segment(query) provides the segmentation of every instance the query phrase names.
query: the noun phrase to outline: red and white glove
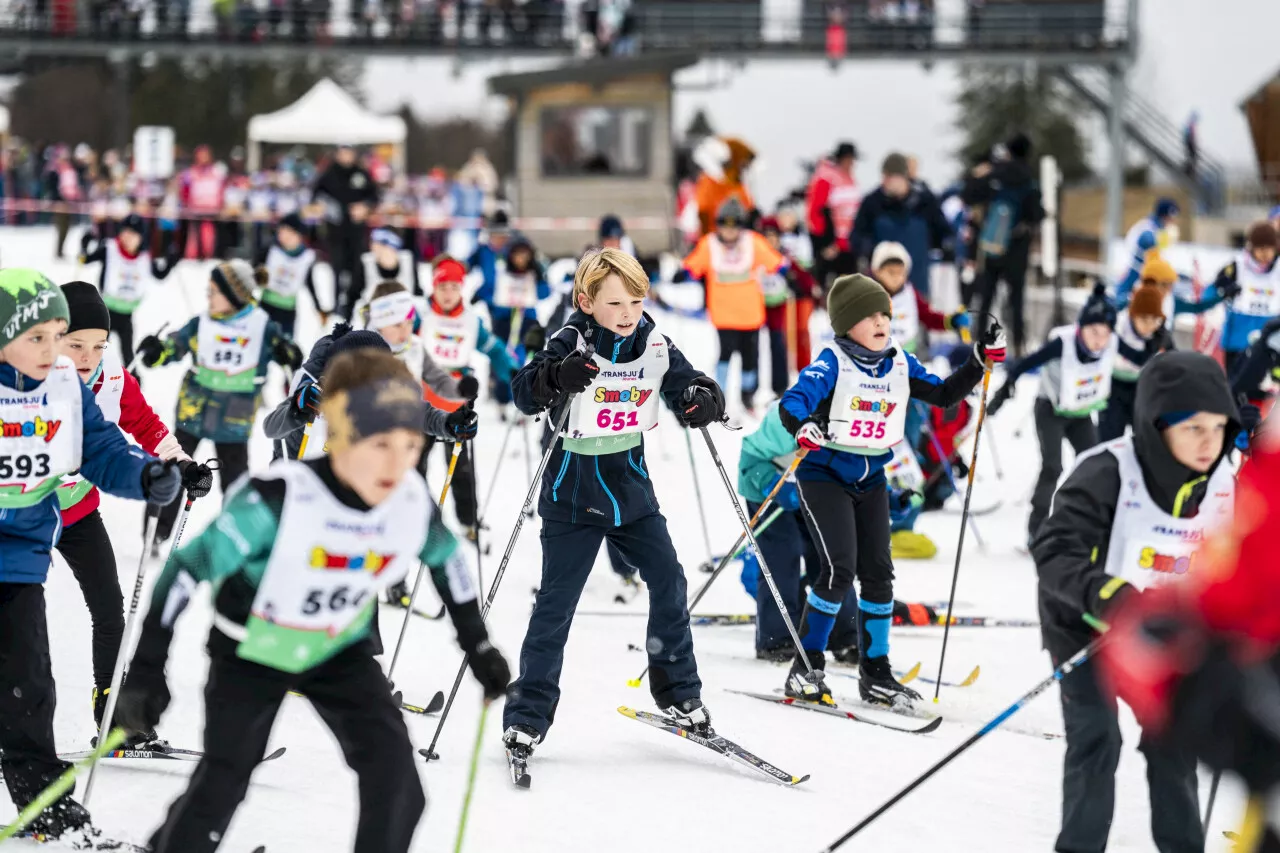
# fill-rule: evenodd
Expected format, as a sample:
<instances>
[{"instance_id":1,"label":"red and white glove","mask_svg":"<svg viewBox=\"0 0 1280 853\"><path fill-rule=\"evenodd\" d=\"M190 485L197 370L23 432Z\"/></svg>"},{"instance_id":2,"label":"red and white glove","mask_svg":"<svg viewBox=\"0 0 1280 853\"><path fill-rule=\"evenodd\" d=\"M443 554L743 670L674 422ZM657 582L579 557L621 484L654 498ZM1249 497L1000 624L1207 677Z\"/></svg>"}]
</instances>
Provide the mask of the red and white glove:
<instances>
[{"instance_id":1,"label":"red and white glove","mask_svg":"<svg viewBox=\"0 0 1280 853\"><path fill-rule=\"evenodd\" d=\"M821 450L825 445L827 437L823 431L814 421L810 420L803 423L796 433L795 438L799 447L808 451L814 451Z\"/></svg>"},{"instance_id":2,"label":"red and white glove","mask_svg":"<svg viewBox=\"0 0 1280 853\"><path fill-rule=\"evenodd\" d=\"M1007 341L1002 329L998 324L994 324L985 332L981 340L975 344L975 349L980 360L990 359L994 363L1002 363L1006 357Z\"/></svg>"}]
</instances>

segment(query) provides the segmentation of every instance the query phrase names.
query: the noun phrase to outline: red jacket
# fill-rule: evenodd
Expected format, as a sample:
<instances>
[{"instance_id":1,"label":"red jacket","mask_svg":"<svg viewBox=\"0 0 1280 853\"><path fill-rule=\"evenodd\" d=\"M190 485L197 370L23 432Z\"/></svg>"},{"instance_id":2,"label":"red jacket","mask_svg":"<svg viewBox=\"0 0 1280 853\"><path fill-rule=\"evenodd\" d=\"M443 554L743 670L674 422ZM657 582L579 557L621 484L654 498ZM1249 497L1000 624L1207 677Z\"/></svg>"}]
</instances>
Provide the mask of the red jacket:
<instances>
[{"instance_id":1,"label":"red jacket","mask_svg":"<svg viewBox=\"0 0 1280 853\"><path fill-rule=\"evenodd\" d=\"M122 431L133 437L143 449L150 453L169 435L169 430L146 401L135 378L125 370L120 406L121 413L118 425ZM97 509L100 504L100 495L96 486L80 502L62 512L64 528L69 527ZM101 388L104 377L100 375L92 390L96 394Z\"/></svg>"},{"instance_id":2,"label":"red jacket","mask_svg":"<svg viewBox=\"0 0 1280 853\"><path fill-rule=\"evenodd\" d=\"M948 331L947 315L934 308L919 288L913 288L916 300L919 320L925 329L932 331Z\"/></svg>"},{"instance_id":3,"label":"red jacket","mask_svg":"<svg viewBox=\"0 0 1280 853\"><path fill-rule=\"evenodd\" d=\"M807 191L807 221L810 234L815 237L825 238L824 243L836 242L842 250L850 250L849 238L860 203L860 198L854 177L838 168L830 160L822 160L816 168ZM834 226L834 234L828 234L828 225Z\"/></svg>"}]
</instances>

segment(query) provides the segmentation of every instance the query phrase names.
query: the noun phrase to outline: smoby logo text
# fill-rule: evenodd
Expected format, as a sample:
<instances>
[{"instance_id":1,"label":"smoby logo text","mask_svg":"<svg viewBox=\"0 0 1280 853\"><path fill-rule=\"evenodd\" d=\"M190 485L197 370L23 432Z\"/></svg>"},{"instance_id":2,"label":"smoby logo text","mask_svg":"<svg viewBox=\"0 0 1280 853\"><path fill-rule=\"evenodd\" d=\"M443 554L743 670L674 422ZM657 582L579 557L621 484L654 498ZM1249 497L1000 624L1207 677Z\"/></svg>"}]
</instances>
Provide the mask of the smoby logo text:
<instances>
[{"instance_id":1,"label":"smoby logo text","mask_svg":"<svg viewBox=\"0 0 1280 853\"><path fill-rule=\"evenodd\" d=\"M1077 379L1075 384L1077 388L1082 388L1096 385L1102 382L1102 377L1098 376L1094 376L1090 377L1086 377Z\"/></svg>"},{"instance_id":2,"label":"smoby logo text","mask_svg":"<svg viewBox=\"0 0 1280 853\"><path fill-rule=\"evenodd\" d=\"M395 554L378 554L371 551L356 555L334 554L318 546L311 549L310 562L312 568L334 571L364 571L376 576L382 573L390 564L394 558Z\"/></svg>"},{"instance_id":3,"label":"smoby logo text","mask_svg":"<svg viewBox=\"0 0 1280 853\"><path fill-rule=\"evenodd\" d=\"M37 415L32 421L6 421L0 422L0 435L4 438L26 438L33 437L42 438L46 443L51 442L61 427L61 420L45 420Z\"/></svg>"},{"instance_id":4,"label":"smoby logo text","mask_svg":"<svg viewBox=\"0 0 1280 853\"><path fill-rule=\"evenodd\" d=\"M878 414L884 417L888 417L897 407L897 403L889 400L869 400L858 397L854 397L849 408L855 412Z\"/></svg>"},{"instance_id":5,"label":"smoby logo text","mask_svg":"<svg viewBox=\"0 0 1280 853\"><path fill-rule=\"evenodd\" d=\"M1186 574L1191 570L1193 561L1195 555L1167 555L1157 552L1155 548L1145 547L1140 551L1138 563L1140 568L1147 569L1158 573L1180 575Z\"/></svg>"},{"instance_id":6,"label":"smoby logo text","mask_svg":"<svg viewBox=\"0 0 1280 853\"><path fill-rule=\"evenodd\" d=\"M640 408L648 400L652 393L652 389L640 389L634 386L630 389L614 390L602 387L596 389L594 399L595 403L628 403Z\"/></svg>"}]
</instances>

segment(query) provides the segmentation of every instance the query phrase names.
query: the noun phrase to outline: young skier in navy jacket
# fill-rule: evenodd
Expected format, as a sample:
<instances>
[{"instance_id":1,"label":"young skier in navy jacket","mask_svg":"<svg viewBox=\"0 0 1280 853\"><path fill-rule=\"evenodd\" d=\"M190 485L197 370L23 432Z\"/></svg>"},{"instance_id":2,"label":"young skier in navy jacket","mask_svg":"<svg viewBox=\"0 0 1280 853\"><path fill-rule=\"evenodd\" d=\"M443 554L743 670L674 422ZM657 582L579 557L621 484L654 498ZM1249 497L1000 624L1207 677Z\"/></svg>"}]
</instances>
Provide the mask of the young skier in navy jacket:
<instances>
[{"instance_id":1,"label":"young skier in navy jacket","mask_svg":"<svg viewBox=\"0 0 1280 853\"><path fill-rule=\"evenodd\" d=\"M828 311L836 337L782 397L779 412L783 424L808 453L796 472L802 510L822 560L821 575L810 591L799 633L808 663L797 655L786 683L788 696L834 705L823 677L825 652L836 617L856 575L859 582L857 621L860 653L860 694L865 701L894 706L920 699L918 694L894 680L889 661L889 628L894 604L888 493L884 468L893 458L892 447L903 439L908 401L915 399L944 408L962 401L983 377L983 360L1004 361L1004 333L993 323L969 360L944 381L929 372L889 334L893 307L884 287L864 275L837 278L828 296Z\"/></svg>"},{"instance_id":2,"label":"young skier in navy jacket","mask_svg":"<svg viewBox=\"0 0 1280 853\"><path fill-rule=\"evenodd\" d=\"M575 298L578 309L537 355L515 375L512 384L514 403L529 416L548 409L554 424L573 395L564 433L556 439L542 482L539 510L542 517L543 576L520 657L520 675L504 713L504 741L511 755L526 759L550 728L560 694L558 681L572 617L603 540L609 540L629 563L638 566L650 593L647 647L650 651L650 687L656 703L680 726L698 731L709 731L710 717L702 703L688 615L686 581L657 502L644 457L643 432L657 426L660 401L665 402L687 429L707 426L723 418L724 398L716 383L695 369L642 309L649 282L638 262L620 250L607 248L583 258L575 275Z\"/></svg>"}]
</instances>

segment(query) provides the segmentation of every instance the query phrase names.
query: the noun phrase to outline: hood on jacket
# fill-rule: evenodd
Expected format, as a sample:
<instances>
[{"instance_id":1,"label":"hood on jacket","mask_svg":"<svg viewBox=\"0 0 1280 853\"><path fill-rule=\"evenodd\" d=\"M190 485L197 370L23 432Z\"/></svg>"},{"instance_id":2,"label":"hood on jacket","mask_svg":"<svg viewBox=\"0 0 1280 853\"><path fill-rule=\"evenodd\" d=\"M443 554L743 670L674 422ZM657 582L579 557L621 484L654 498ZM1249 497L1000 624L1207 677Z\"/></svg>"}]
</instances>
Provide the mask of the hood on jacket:
<instances>
[{"instance_id":1,"label":"hood on jacket","mask_svg":"<svg viewBox=\"0 0 1280 853\"><path fill-rule=\"evenodd\" d=\"M643 353L650 335L655 330L655 324L648 312L644 312L635 332L627 337L622 337L596 323L593 317L579 310L575 310L566 320L565 325L577 329L600 356L614 362L630 362Z\"/></svg>"},{"instance_id":2,"label":"hood on jacket","mask_svg":"<svg viewBox=\"0 0 1280 853\"><path fill-rule=\"evenodd\" d=\"M1229 451L1240 428L1239 415L1226 378L1220 366L1209 357L1195 352L1179 351L1161 354L1150 360L1141 372L1137 386L1134 414L1134 447L1143 470L1148 490L1159 506L1171 512L1181 486L1201 475L1178 462L1166 446L1156 421L1164 416L1190 410L1226 415L1229 419L1225 433L1222 453L1209 474L1213 473Z\"/></svg>"}]
</instances>

